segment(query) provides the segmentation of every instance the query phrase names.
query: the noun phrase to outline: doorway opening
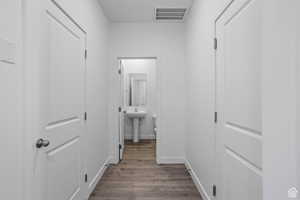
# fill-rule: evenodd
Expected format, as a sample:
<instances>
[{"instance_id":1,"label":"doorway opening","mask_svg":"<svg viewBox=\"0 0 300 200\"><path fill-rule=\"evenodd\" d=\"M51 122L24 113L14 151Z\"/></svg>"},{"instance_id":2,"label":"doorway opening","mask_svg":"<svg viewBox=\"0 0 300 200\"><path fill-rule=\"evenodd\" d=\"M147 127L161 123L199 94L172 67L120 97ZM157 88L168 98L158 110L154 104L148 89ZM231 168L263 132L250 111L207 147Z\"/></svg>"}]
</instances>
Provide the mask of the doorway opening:
<instances>
[{"instance_id":1,"label":"doorway opening","mask_svg":"<svg viewBox=\"0 0 300 200\"><path fill-rule=\"evenodd\" d=\"M156 162L156 146L158 129L157 128L158 102L158 82L156 65L157 63L157 58L119 58L120 91L119 123L119 162L123 160L152 160Z\"/></svg>"}]
</instances>

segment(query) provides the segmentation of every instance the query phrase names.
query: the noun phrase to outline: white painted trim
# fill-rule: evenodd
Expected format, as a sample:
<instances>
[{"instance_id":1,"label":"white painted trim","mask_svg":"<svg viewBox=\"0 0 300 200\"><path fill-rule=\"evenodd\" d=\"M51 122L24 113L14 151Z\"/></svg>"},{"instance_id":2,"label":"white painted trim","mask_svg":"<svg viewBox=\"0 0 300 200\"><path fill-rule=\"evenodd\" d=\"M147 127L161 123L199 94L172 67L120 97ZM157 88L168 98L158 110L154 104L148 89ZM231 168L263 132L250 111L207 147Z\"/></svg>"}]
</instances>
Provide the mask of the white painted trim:
<instances>
[{"instance_id":1,"label":"white painted trim","mask_svg":"<svg viewBox=\"0 0 300 200\"><path fill-rule=\"evenodd\" d=\"M157 163L160 164L185 164L185 158L181 157L158 157L157 159Z\"/></svg>"},{"instance_id":2,"label":"white painted trim","mask_svg":"<svg viewBox=\"0 0 300 200\"><path fill-rule=\"evenodd\" d=\"M102 177L108 167L108 166L110 163L111 157L109 157L104 163L97 173L95 177L92 179L88 185L87 191L87 195L86 199L89 199L90 196L96 187L98 183Z\"/></svg>"},{"instance_id":3,"label":"white painted trim","mask_svg":"<svg viewBox=\"0 0 300 200\"><path fill-rule=\"evenodd\" d=\"M141 135L139 136L140 138L138 139L145 140L154 140L155 139L155 135ZM133 135L125 135L125 140L132 140L133 139Z\"/></svg>"},{"instance_id":4,"label":"white painted trim","mask_svg":"<svg viewBox=\"0 0 300 200\"><path fill-rule=\"evenodd\" d=\"M193 181L201 195L204 200L212 200L208 194L204 187L201 183L200 180L193 169L189 161L187 160L185 160L185 165L191 176Z\"/></svg>"}]
</instances>

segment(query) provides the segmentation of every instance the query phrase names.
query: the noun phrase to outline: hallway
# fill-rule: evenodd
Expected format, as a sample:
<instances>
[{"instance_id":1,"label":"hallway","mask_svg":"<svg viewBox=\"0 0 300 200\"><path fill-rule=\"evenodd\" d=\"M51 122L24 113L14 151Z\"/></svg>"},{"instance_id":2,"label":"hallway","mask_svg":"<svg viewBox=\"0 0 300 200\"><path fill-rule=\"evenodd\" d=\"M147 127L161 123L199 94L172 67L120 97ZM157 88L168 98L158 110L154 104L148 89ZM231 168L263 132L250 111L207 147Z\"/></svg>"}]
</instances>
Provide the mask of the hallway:
<instances>
[{"instance_id":1,"label":"hallway","mask_svg":"<svg viewBox=\"0 0 300 200\"><path fill-rule=\"evenodd\" d=\"M0 200L294 200L300 200L300 14L300 0L63 0L1 0L0 12L0 88L1 92L0 141Z\"/></svg>"},{"instance_id":2,"label":"hallway","mask_svg":"<svg viewBox=\"0 0 300 200\"><path fill-rule=\"evenodd\" d=\"M89 200L200 200L202 199L184 165L180 164L181 165L157 165L155 159L155 141L151 140L144 140L139 143L135 144L130 141L126 141L124 160L118 165L113 165L107 169L103 177L92 194Z\"/></svg>"}]
</instances>

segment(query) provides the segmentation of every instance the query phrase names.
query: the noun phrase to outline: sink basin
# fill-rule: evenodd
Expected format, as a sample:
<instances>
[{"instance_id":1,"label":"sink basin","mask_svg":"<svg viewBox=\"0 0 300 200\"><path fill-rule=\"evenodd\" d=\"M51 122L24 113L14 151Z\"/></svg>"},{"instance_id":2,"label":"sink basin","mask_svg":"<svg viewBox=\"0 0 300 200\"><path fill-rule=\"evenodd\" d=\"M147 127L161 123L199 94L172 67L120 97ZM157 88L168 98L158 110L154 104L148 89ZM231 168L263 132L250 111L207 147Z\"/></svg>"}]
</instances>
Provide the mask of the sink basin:
<instances>
[{"instance_id":1,"label":"sink basin","mask_svg":"<svg viewBox=\"0 0 300 200\"><path fill-rule=\"evenodd\" d=\"M139 111L129 110L131 111L127 111L126 114L129 118L141 118L145 117L147 113L144 111Z\"/></svg>"},{"instance_id":2,"label":"sink basin","mask_svg":"<svg viewBox=\"0 0 300 200\"><path fill-rule=\"evenodd\" d=\"M142 119L143 118L147 115L147 112L145 111L143 111L136 109L132 110L127 110L126 112L126 116L131 119L132 119L133 123L133 137L134 135L133 139L134 143L140 142L139 141L139 130L140 122Z\"/></svg>"}]
</instances>

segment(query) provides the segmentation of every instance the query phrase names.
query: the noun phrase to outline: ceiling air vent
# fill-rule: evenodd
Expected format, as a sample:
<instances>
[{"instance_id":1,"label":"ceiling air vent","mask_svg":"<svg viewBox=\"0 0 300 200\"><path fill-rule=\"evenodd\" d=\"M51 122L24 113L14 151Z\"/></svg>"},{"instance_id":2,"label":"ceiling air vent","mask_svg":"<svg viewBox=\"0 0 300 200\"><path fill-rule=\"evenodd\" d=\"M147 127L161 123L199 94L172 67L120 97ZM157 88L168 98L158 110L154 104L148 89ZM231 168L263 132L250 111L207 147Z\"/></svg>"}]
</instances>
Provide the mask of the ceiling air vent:
<instances>
[{"instance_id":1,"label":"ceiling air vent","mask_svg":"<svg viewBox=\"0 0 300 200\"><path fill-rule=\"evenodd\" d=\"M174 20L181 21L183 20L187 10L186 8L156 8L155 17L156 15L156 20Z\"/></svg>"}]
</instances>

